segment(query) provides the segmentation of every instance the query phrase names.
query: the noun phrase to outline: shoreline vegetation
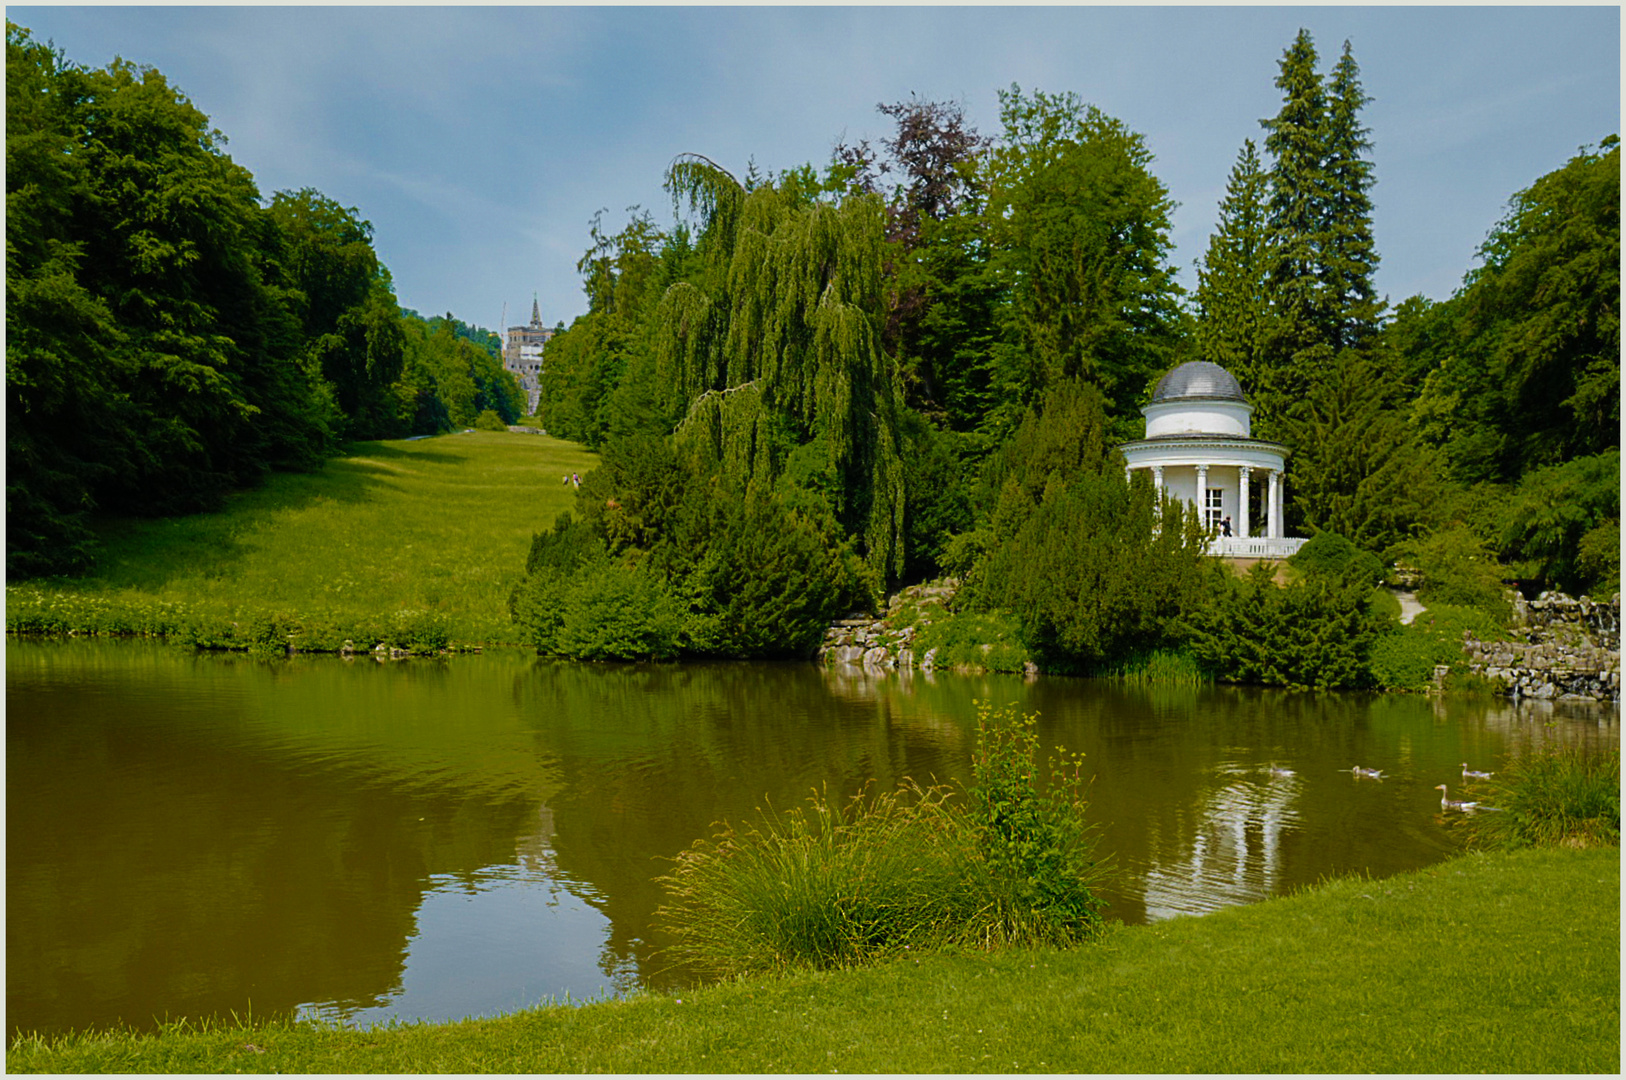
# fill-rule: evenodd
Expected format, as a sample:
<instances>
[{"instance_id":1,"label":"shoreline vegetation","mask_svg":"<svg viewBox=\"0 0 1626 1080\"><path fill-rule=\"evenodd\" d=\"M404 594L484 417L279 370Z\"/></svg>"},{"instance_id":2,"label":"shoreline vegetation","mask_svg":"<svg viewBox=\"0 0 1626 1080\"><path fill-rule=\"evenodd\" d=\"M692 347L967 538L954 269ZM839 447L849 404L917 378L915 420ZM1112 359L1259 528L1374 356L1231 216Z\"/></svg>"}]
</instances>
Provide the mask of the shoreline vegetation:
<instances>
[{"instance_id":1,"label":"shoreline vegetation","mask_svg":"<svg viewBox=\"0 0 1626 1080\"><path fill-rule=\"evenodd\" d=\"M1619 1071L1619 848L1543 849L1462 855L1423 870L1376 881L1353 876L1259 904L1137 927L1109 926L1097 943L1080 948L930 954L862 968L735 980L691 990L577 1004L557 1002L499 1017L354 1029L278 1020L176 1023L153 1033L102 1030L51 1037L12 1033L5 1064L11 1072L792 1072L1141 1072L1614 1073Z\"/></svg>"}]
</instances>

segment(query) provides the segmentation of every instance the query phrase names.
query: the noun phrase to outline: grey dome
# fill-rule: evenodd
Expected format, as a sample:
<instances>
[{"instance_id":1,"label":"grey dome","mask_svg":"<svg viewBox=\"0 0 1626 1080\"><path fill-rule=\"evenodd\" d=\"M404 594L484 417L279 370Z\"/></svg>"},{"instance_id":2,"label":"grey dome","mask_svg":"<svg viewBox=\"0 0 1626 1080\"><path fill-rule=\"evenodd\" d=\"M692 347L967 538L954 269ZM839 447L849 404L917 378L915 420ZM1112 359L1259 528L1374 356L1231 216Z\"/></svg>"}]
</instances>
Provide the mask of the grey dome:
<instances>
[{"instance_id":1,"label":"grey dome","mask_svg":"<svg viewBox=\"0 0 1626 1080\"><path fill-rule=\"evenodd\" d=\"M1196 398L1232 400L1246 403L1246 398L1238 381L1221 366L1207 361L1194 361L1181 364L1166 374L1159 382L1151 398L1153 404L1165 401Z\"/></svg>"}]
</instances>

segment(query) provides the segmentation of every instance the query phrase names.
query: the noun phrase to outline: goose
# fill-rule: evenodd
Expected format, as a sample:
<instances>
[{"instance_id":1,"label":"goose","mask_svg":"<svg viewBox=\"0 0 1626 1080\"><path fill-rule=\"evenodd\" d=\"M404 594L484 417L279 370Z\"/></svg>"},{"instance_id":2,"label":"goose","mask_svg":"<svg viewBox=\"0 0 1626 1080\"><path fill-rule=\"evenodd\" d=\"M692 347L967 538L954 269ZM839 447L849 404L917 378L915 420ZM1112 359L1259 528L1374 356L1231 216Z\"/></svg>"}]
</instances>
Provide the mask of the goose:
<instances>
[{"instance_id":1,"label":"goose","mask_svg":"<svg viewBox=\"0 0 1626 1080\"><path fill-rule=\"evenodd\" d=\"M1491 772L1475 771L1468 768L1467 763L1462 763L1462 774L1464 781L1471 779L1487 779L1495 775Z\"/></svg>"},{"instance_id":2,"label":"goose","mask_svg":"<svg viewBox=\"0 0 1626 1080\"><path fill-rule=\"evenodd\" d=\"M1357 778L1363 778L1382 779L1382 771L1378 769L1368 769L1356 765L1351 768L1353 775Z\"/></svg>"},{"instance_id":3,"label":"goose","mask_svg":"<svg viewBox=\"0 0 1626 1080\"><path fill-rule=\"evenodd\" d=\"M1475 809L1479 806L1479 802L1467 802L1449 799L1448 786L1443 784L1434 786L1443 793L1441 802L1442 810L1447 811L1455 810L1460 811L1467 811Z\"/></svg>"}]
</instances>

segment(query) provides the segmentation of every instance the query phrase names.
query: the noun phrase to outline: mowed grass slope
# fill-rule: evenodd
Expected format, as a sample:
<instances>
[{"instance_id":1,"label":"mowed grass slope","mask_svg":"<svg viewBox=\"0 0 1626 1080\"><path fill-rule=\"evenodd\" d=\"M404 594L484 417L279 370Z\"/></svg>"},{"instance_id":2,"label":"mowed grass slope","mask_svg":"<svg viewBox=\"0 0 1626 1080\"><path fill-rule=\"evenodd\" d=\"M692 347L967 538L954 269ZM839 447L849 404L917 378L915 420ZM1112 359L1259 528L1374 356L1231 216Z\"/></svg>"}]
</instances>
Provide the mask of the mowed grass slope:
<instances>
[{"instance_id":1,"label":"mowed grass slope","mask_svg":"<svg viewBox=\"0 0 1626 1080\"><path fill-rule=\"evenodd\" d=\"M190 611L236 617L259 614L296 618L373 619L406 609L444 614L455 643L517 642L506 608L508 594L523 572L532 536L573 505L575 489L561 478L593 469L598 458L579 446L546 436L477 431L428 439L357 444L350 456L332 460L318 473L272 475L262 488L234 496L223 511L175 518L106 520L98 525L104 546L95 575L24 586L180 603Z\"/></svg>"},{"instance_id":2,"label":"mowed grass slope","mask_svg":"<svg viewBox=\"0 0 1626 1080\"><path fill-rule=\"evenodd\" d=\"M120 1032L12 1040L6 1062L9 1071L88 1072L815 1072L1619 1073L1619 851L1611 848L1472 855L1381 881L1345 879L1289 897L1206 916L1111 930L1102 942L1073 949L928 956L865 969L732 982L696 991L533 1010L498 1018L356 1030L281 1023L172 1029L154 1036Z\"/></svg>"}]
</instances>

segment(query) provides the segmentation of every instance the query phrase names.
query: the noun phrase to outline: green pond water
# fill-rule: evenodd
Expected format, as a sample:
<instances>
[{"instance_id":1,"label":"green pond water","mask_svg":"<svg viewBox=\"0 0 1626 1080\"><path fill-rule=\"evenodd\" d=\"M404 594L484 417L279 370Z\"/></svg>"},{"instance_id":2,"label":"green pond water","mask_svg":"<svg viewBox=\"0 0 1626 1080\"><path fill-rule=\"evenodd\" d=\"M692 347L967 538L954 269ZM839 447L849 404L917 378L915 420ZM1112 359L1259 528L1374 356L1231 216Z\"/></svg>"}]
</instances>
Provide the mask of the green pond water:
<instances>
[{"instance_id":1,"label":"green pond water","mask_svg":"<svg viewBox=\"0 0 1626 1080\"><path fill-rule=\"evenodd\" d=\"M720 822L795 804L817 787L850 794L868 780L967 780L977 698L1039 712L1043 742L1084 751L1094 776L1090 809L1119 875L1108 894L1113 917L1133 924L1261 900L1343 873L1387 874L1431 864L1457 849L1433 785L1459 785L1463 762L1490 771L1519 755L1552 745L1619 745L1615 707L1211 688L1149 691L1074 679L834 672L807 665L598 666L550 663L519 652L389 663L321 657L269 661L140 643L7 641L7 1029L48 1032L191 1017L293 1013L352 1023L490 1015L538 1003L689 985L692 976L667 962L654 917L667 860ZM1382 782L1354 778L1354 764L1385 770Z\"/></svg>"}]
</instances>

